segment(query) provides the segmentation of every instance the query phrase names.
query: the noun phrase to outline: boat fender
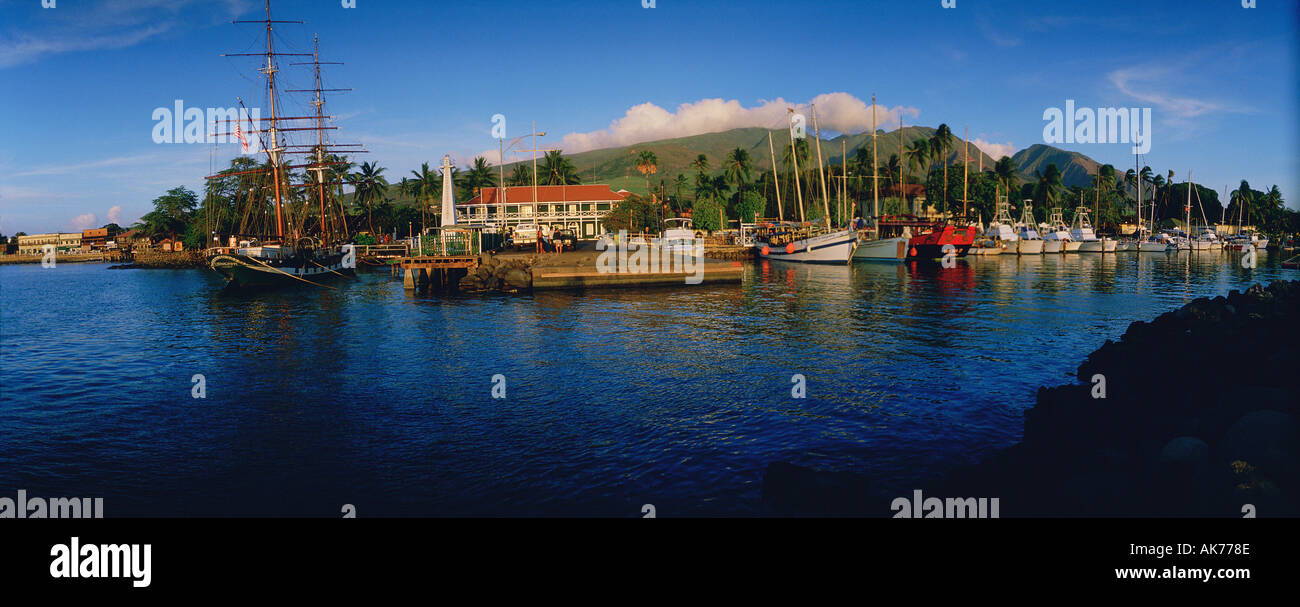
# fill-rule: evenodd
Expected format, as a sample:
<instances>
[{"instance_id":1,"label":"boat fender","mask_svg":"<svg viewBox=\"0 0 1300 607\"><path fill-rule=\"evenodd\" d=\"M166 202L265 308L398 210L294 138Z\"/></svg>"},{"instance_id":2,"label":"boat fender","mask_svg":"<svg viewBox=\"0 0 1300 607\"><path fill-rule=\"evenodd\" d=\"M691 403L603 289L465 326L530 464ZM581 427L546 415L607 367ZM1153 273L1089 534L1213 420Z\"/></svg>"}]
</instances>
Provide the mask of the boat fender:
<instances>
[{"instance_id":1,"label":"boat fender","mask_svg":"<svg viewBox=\"0 0 1300 607\"><path fill-rule=\"evenodd\" d=\"M793 254L795 250L793 243L788 243L785 248L785 252L788 254Z\"/></svg>"},{"instance_id":2,"label":"boat fender","mask_svg":"<svg viewBox=\"0 0 1300 607\"><path fill-rule=\"evenodd\" d=\"M769 247L765 245L761 250L762 255L767 257L770 253L770 249Z\"/></svg>"},{"instance_id":3,"label":"boat fender","mask_svg":"<svg viewBox=\"0 0 1300 607\"><path fill-rule=\"evenodd\" d=\"M915 247L911 247L909 251L909 256L914 257L918 256L918 252Z\"/></svg>"}]
</instances>

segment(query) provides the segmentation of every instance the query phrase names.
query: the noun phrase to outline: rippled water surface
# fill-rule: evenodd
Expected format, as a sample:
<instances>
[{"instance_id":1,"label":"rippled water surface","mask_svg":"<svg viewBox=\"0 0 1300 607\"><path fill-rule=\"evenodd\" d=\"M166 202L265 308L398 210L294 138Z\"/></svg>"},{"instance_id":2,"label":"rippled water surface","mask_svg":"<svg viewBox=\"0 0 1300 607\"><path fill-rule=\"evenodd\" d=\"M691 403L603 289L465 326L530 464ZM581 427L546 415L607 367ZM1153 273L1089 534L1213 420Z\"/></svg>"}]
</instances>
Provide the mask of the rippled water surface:
<instances>
[{"instance_id":1,"label":"rippled water surface","mask_svg":"<svg viewBox=\"0 0 1300 607\"><path fill-rule=\"evenodd\" d=\"M355 504L359 515L639 515L642 504L654 504L659 515L761 514L761 471L773 460L865 474L883 491L908 490L954 466L1015 442L1038 385L1066 383L1085 355L1138 319L1147 320L1199 296L1221 294L1279 277L1300 278L1266 253L1255 270L1241 269L1236 253L967 258L950 270L933 265L802 266L773 262L748 266L743 284L625 291L548 292L519 296L415 296L386 273L368 273L333 290L312 289L240 296L221 294L219 278L204 271L108 270L106 265L0 266L0 497L24 488L32 495L105 497L106 515L339 515L341 504ZM791 398L794 374L806 377L807 399ZM206 399L190 396L195 373L206 377ZM495 374L506 377L506 399L490 397Z\"/></svg>"}]
</instances>

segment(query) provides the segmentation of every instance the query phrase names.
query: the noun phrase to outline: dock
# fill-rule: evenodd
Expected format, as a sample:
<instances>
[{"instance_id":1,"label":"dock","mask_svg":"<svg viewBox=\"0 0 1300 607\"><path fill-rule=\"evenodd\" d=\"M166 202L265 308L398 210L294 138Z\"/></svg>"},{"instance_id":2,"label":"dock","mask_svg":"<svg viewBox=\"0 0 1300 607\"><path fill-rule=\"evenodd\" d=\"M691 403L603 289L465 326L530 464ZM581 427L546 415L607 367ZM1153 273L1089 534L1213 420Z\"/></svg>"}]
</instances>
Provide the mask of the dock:
<instances>
[{"instance_id":1,"label":"dock","mask_svg":"<svg viewBox=\"0 0 1300 607\"><path fill-rule=\"evenodd\" d=\"M555 263L533 268L532 286L534 290L657 286L683 286L699 284L736 283L742 281L743 265L738 261L720 261L700 259L695 272L672 271L666 272L603 272L588 264L565 263L559 260Z\"/></svg>"}]
</instances>

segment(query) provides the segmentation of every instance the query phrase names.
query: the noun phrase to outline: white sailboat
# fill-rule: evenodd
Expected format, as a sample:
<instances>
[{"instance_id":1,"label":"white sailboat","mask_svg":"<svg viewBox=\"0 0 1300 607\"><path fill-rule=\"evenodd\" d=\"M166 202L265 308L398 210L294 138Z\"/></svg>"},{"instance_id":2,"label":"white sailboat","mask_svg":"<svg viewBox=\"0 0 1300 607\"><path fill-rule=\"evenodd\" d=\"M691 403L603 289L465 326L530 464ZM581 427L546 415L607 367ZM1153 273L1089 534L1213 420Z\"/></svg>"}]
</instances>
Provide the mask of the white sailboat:
<instances>
[{"instance_id":1,"label":"white sailboat","mask_svg":"<svg viewBox=\"0 0 1300 607\"><path fill-rule=\"evenodd\" d=\"M791 262L810 263L845 264L850 262L859 237L853 229L836 230L832 227L824 182L823 195L825 225L802 222L781 222L764 224L756 228L754 234L754 246L761 258ZM801 217L804 213L794 134L791 129L790 138L796 189ZM813 113L814 125L816 130L816 115L814 107ZM820 159L820 144L818 140L818 151ZM815 138L819 136L815 129Z\"/></svg>"},{"instance_id":2,"label":"white sailboat","mask_svg":"<svg viewBox=\"0 0 1300 607\"><path fill-rule=\"evenodd\" d=\"M881 235L879 218L878 175L875 161L873 164L873 200L872 229L859 231L857 244L852 257L854 261L877 261L900 262L905 260L908 252L908 245L911 235L909 228L903 228L900 234L893 234L887 237ZM872 133L872 158L876 158L876 130L875 95L872 99L873 126Z\"/></svg>"}]
</instances>

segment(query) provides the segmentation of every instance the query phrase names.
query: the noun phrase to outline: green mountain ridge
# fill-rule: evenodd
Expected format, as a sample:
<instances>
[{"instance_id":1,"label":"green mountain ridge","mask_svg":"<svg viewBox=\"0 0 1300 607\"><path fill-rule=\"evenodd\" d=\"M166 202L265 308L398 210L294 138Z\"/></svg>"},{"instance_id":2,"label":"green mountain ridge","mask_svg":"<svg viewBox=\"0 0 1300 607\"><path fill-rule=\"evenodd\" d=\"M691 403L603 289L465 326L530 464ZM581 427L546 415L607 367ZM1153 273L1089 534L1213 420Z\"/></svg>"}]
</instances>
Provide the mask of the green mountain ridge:
<instances>
[{"instance_id":1,"label":"green mountain ridge","mask_svg":"<svg viewBox=\"0 0 1300 607\"><path fill-rule=\"evenodd\" d=\"M636 156L645 149L654 152L658 160L657 173L651 176L652 185L662 180L671 187L674 177L683 173L693 180L695 170L690 164L702 153L709 159L712 172L716 173L728 153L738 147L747 150L753 160L755 174L772 169L768 138L770 132L777 157L781 159L790 143L787 131L750 127L594 150L564 155L574 164L584 183L608 183L615 189L624 189L636 193L645 193L645 178L636 168ZM1011 155L1022 181L1034 181L1034 172L1044 170L1048 163L1056 163L1061 172L1064 186L1088 186L1100 163L1085 155L1042 144L1034 144ZM917 139L932 137L937 129L923 126L907 126L900 130L878 130L876 137L878 163L883 165L891 155L897 154ZM870 131L821 139L822 161L827 166L842 164L842 145L851 161L857 147L871 148L872 138ZM970 143L970 172L992 168L997 161ZM951 165L958 168L956 175L960 179L963 140L957 135L947 158ZM515 163L528 164L528 160L506 164L505 173L509 173ZM817 152L815 146L810 149L810 158L815 162Z\"/></svg>"}]
</instances>

